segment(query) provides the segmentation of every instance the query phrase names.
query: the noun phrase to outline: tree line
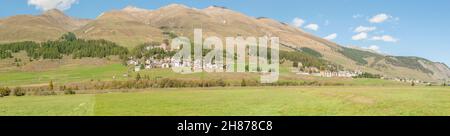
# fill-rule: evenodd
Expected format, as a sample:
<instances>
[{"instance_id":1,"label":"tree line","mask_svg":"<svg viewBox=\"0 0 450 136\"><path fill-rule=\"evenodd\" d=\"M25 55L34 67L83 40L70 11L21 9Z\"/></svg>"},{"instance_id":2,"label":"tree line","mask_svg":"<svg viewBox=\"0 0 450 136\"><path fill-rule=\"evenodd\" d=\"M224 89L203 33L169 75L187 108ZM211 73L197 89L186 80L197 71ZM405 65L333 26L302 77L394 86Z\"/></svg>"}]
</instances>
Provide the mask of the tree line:
<instances>
[{"instance_id":1,"label":"tree line","mask_svg":"<svg viewBox=\"0 0 450 136\"><path fill-rule=\"evenodd\" d=\"M298 63L301 62L303 66L310 67L314 67L324 69L330 69L328 64L326 61L316 57L312 56L311 55L296 51L290 51L292 52L286 51L284 51L280 50L279 55L280 55L280 59L287 60L289 60L293 62L294 66L297 65L298 67Z\"/></svg>"},{"instance_id":2,"label":"tree line","mask_svg":"<svg viewBox=\"0 0 450 136\"><path fill-rule=\"evenodd\" d=\"M161 44L156 42L141 44L130 51L126 48L118 45L116 43L104 40L86 40L77 38L75 34L70 32L65 34L58 40L42 42L41 43L30 41L0 44L0 59L13 58L13 54L24 50L31 59L60 59L65 55L72 55L72 59L79 59L85 57L92 57L103 58L112 55L119 55L124 60L128 59L128 57L132 56L139 59L144 58L150 58L161 59L173 56L177 51L169 51L159 48L146 48L158 46ZM330 69L328 68L329 64L325 61L317 57L301 52L296 51L292 52L284 51L280 51L280 59L289 60L296 63L301 62L304 66ZM203 49L203 55L205 55L212 50L210 49ZM270 60L271 55L269 51L268 58ZM169 45L168 41L165 41L165 45ZM192 43L191 46L195 46ZM191 51L193 52L193 47Z\"/></svg>"},{"instance_id":3,"label":"tree line","mask_svg":"<svg viewBox=\"0 0 450 136\"><path fill-rule=\"evenodd\" d=\"M35 59L61 59L65 55L71 55L74 59L86 57L92 57L103 58L112 55L118 55L125 58L129 50L112 42L104 40L92 40L78 39L73 33L69 33L62 36L59 40L42 42L40 43L30 41L0 44L0 59L13 58L12 53L16 53L21 51L25 51L28 57Z\"/></svg>"},{"instance_id":4,"label":"tree line","mask_svg":"<svg viewBox=\"0 0 450 136\"><path fill-rule=\"evenodd\" d=\"M373 74L365 72L363 72L363 73L357 76L352 77L355 78L374 78L379 79L383 76L377 74Z\"/></svg>"}]
</instances>

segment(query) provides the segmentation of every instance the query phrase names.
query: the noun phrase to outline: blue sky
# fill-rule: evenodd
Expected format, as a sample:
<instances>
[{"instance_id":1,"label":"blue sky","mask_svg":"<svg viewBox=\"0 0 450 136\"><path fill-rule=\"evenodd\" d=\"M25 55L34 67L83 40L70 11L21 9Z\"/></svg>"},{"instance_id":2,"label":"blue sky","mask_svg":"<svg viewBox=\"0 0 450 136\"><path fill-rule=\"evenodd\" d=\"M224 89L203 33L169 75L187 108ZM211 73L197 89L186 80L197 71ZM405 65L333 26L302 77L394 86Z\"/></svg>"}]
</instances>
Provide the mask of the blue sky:
<instances>
[{"instance_id":1,"label":"blue sky","mask_svg":"<svg viewBox=\"0 0 450 136\"><path fill-rule=\"evenodd\" d=\"M192 0L189 1L185 0L0 0L0 18L21 14L40 14L42 10L57 6L58 8L63 9L66 14L80 18L94 18L103 12L115 9L120 9L130 5L142 8L151 9L156 9L162 6L172 3L178 3L197 8L205 8L211 5L215 5L224 6L230 9L255 17L267 17L271 18L300 27L313 34L321 37L325 37L329 36L333 41L345 46L357 46L363 48L377 49L379 52L393 55L412 56L420 56L435 61L444 62L450 66L450 13L450 0L435 0L431 1L419 0L402 1L398 0L295 0ZM318 26L318 30L306 29L311 28ZM296 17L297 23L292 22ZM334 40L332 34L336 34ZM360 26L358 31L355 30Z\"/></svg>"}]
</instances>

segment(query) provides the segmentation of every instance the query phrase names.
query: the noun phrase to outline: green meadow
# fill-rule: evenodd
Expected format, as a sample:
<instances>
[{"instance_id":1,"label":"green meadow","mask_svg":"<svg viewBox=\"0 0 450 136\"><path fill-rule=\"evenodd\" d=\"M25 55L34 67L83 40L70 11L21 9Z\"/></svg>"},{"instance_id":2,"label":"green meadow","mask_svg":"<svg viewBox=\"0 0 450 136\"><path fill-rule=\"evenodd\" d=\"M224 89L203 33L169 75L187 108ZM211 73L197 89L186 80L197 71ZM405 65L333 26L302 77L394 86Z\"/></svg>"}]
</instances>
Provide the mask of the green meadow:
<instances>
[{"instance_id":1,"label":"green meadow","mask_svg":"<svg viewBox=\"0 0 450 136\"><path fill-rule=\"evenodd\" d=\"M0 86L8 86L12 87L21 86L46 86L51 80L58 85L77 82L84 82L102 80L100 81L123 80L134 80L138 72L142 78L143 77L147 77L151 79L166 78L189 79L205 80L222 79L227 82L232 83L240 83L242 79L251 80L259 80L260 75L256 73L226 73L228 72L209 73L205 72L189 74L183 74L175 73L170 69L159 69L143 70L136 72L132 72L134 68L124 66L118 63L111 63L113 64L95 65L83 65L79 64L75 65L65 65L60 67L48 69L41 71L2 70L0 70ZM362 79L340 78L330 78L307 76L300 76L290 72L286 66L280 66L280 73L279 82L314 82L327 83L331 85L342 84L340 85L359 86L391 86L406 85L403 83L379 79Z\"/></svg>"},{"instance_id":2,"label":"green meadow","mask_svg":"<svg viewBox=\"0 0 450 136\"><path fill-rule=\"evenodd\" d=\"M86 65L74 66L66 66L54 69L43 71L4 71L0 72L0 86L14 86L25 85L44 84L48 84L48 82L52 80L61 84L71 82L76 82L92 80L112 80L114 76L118 79L124 78L123 74L127 73L127 67L120 64L107 64L109 65L95 66Z\"/></svg>"},{"instance_id":3,"label":"green meadow","mask_svg":"<svg viewBox=\"0 0 450 136\"><path fill-rule=\"evenodd\" d=\"M333 115L355 116L353 115L386 116L390 115L399 116L409 116L450 115L450 88L446 87L356 87L250 87L208 88L156 89L134 90L123 90L127 92L116 92L97 94L60 95L50 96L27 96L21 97L9 96L0 98L0 115L55 115L59 116L72 115L103 115L109 116L116 115L123 116L127 115L140 116L155 115L172 116L179 115L183 116L192 115L204 115L208 116L223 115L239 116L246 115L254 115L258 116L267 115L279 116L292 115Z\"/></svg>"}]
</instances>

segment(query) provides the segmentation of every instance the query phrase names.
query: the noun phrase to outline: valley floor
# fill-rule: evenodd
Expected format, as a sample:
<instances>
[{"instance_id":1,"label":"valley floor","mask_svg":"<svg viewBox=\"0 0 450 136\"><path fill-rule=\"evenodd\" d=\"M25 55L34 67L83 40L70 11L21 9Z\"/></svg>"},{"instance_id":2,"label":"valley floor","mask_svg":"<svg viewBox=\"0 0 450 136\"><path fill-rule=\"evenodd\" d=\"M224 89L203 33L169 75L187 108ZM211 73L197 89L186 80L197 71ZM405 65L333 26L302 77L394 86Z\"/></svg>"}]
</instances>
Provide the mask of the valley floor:
<instances>
[{"instance_id":1,"label":"valley floor","mask_svg":"<svg viewBox=\"0 0 450 136\"><path fill-rule=\"evenodd\" d=\"M0 115L45 115L86 115L91 116L104 115L108 116L113 115L129 115L136 116L159 115L168 116L179 115L184 116L191 115L195 116L200 115L228 115L232 116L249 115L273 115L277 116L298 115L351 115L379 115L383 116L388 115L400 116L423 115L450 115L450 88L446 87L362 87L331 87L274 87L198 88L166 89L128 90L130 92L124 93L86 94L68 95L44 96L29 96L19 97L11 96L0 98Z\"/></svg>"}]
</instances>

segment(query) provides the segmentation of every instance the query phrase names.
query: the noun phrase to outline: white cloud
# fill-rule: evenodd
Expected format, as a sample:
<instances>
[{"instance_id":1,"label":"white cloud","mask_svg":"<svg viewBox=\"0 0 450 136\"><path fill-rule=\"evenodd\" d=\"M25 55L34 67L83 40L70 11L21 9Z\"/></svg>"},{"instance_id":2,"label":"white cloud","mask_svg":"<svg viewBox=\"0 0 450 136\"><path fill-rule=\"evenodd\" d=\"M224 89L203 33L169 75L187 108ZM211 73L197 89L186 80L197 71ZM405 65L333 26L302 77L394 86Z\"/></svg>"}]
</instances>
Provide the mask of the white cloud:
<instances>
[{"instance_id":1,"label":"white cloud","mask_svg":"<svg viewBox=\"0 0 450 136\"><path fill-rule=\"evenodd\" d=\"M368 47L362 47L364 48L372 51L379 52L380 52L379 48L380 50L379 46L375 45L371 45Z\"/></svg>"},{"instance_id":2,"label":"white cloud","mask_svg":"<svg viewBox=\"0 0 450 136\"><path fill-rule=\"evenodd\" d=\"M28 0L28 5L32 5L36 7L36 9L47 11L47 10L56 9L63 11L69 9L70 9L72 4L78 3L78 0Z\"/></svg>"},{"instance_id":3,"label":"white cloud","mask_svg":"<svg viewBox=\"0 0 450 136\"><path fill-rule=\"evenodd\" d=\"M356 35L352 36L352 40L362 40L367 38L367 33L366 32L362 32Z\"/></svg>"},{"instance_id":4,"label":"white cloud","mask_svg":"<svg viewBox=\"0 0 450 136\"><path fill-rule=\"evenodd\" d=\"M292 24L293 25L296 27L300 28L305 22L303 19L297 17L293 19Z\"/></svg>"},{"instance_id":5,"label":"white cloud","mask_svg":"<svg viewBox=\"0 0 450 136\"><path fill-rule=\"evenodd\" d=\"M378 14L369 19L370 22L373 23L381 23L393 17L384 13L379 13L381 14Z\"/></svg>"},{"instance_id":6,"label":"white cloud","mask_svg":"<svg viewBox=\"0 0 450 136\"><path fill-rule=\"evenodd\" d=\"M370 27L360 26L358 27L353 31L357 33L365 32L369 32L373 31L377 29L376 27Z\"/></svg>"},{"instance_id":7,"label":"white cloud","mask_svg":"<svg viewBox=\"0 0 450 136\"><path fill-rule=\"evenodd\" d=\"M307 29L308 29L316 31L320 28L319 27L317 24L310 24L304 27Z\"/></svg>"},{"instance_id":8,"label":"white cloud","mask_svg":"<svg viewBox=\"0 0 450 136\"><path fill-rule=\"evenodd\" d=\"M337 38L338 34L337 36L337 33L334 33L329 35L323 38L327 40L332 40L336 38Z\"/></svg>"},{"instance_id":9,"label":"white cloud","mask_svg":"<svg viewBox=\"0 0 450 136\"><path fill-rule=\"evenodd\" d=\"M380 41L391 42L396 42L399 40L389 35L383 35L381 36L375 36L370 39Z\"/></svg>"}]
</instances>

